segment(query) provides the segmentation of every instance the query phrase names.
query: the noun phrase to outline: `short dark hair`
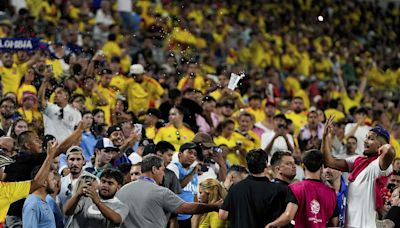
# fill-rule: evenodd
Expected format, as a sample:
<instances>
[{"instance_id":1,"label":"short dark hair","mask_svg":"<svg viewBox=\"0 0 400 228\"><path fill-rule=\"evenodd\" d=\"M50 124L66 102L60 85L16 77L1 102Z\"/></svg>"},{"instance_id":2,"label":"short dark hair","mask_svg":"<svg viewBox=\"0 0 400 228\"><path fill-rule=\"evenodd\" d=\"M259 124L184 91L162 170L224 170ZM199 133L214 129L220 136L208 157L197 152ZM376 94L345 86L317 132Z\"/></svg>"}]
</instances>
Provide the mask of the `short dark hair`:
<instances>
[{"instance_id":1,"label":"short dark hair","mask_svg":"<svg viewBox=\"0 0 400 228\"><path fill-rule=\"evenodd\" d=\"M247 169L246 168L246 167L239 165L233 165L228 169L227 173L233 172L244 173L242 174L247 174L249 173Z\"/></svg>"},{"instance_id":2,"label":"short dark hair","mask_svg":"<svg viewBox=\"0 0 400 228\"><path fill-rule=\"evenodd\" d=\"M319 170L323 165L323 155L321 151L316 149L305 151L302 157L302 160L304 165L307 170L311 172L315 172Z\"/></svg>"},{"instance_id":3,"label":"short dark hair","mask_svg":"<svg viewBox=\"0 0 400 228\"><path fill-rule=\"evenodd\" d=\"M118 170L123 174L125 175L130 173L131 167L132 165L129 163L123 163L118 166Z\"/></svg>"},{"instance_id":4,"label":"short dark hair","mask_svg":"<svg viewBox=\"0 0 400 228\"><path fill-rule=\"evenodd\" d=\"M162 158L158 156L153 154L149 154L149 155L144 156L142 162L142 167L141 169L142 173L148 172L153 170L151 169L154 167L159 168L163 165L163 160Z\"/></svg>"},{"instance_id":5,"label":"short dark hair","mask_svg":"<svg viewBox=\"0 0 400 228\"><path fill-rule=\"evenodd\" d=\"M358 141L358 140L355 136L351 135L353 136L349 136L347 139L347 141L350 139L354 139L357 143Z\"/></svg>"},{"instance_id":6,"label":"short dark hair","mask_svg":"<svg viewBox=\"0 0 400 228\"><path fill-rule=\"evenodd\" d=\"M30 140L31 135L35 133L34 132L30 130L23 132L18 135L17 140L17 144L20 148L23 147L23 146L26 142Z\"/></svg>"},{"instance_id":7,"label":"short dark hair","mask_svg":"<svg viewBox=\"0 0 400 228\"><path fill-rule=\"evenodd\" d=\"M272 167L276 167L276 166L280 165L281 162L283 157L286 156L288 156L293 157L292 153L288 151L276 151L272 156L271 161L270 159L270 163Z\"/></svg>"},{"instance_id":8,"label":"short dark hair","mask_svg":"<svg viewBox=\"0 0 400 228\"><path fill-rule=\"evenodd\" d=\"M159 152L158 151L162 153L163 154L169 150L175 151L175 150L174 146L170 143L166 141L161 141L157 143L155 148L155 152Z\"/></svg>"},{"instance_id":9,"label":"short dark hair","mask_svg":"<svg viewBox=\"0 0 400 228\"><path fill-rule=\"evenodd\" d=\"M118 170L113 168L108 168L103 171L100 176L100 179L104 177L105 178L114 179L119 184L117 185L122 185L123 183L124 178L122 173Z\"/></svg>"},{"instance_id":10,"label":"short dark hair","mask_svg":"<svg viewBox=\"0 0 400 228\"><path fill-rule=\"evenodd\" d=\"M252 174L259 174L263 172L264 172L265 168L267 167L268 157L267 153L264 150L260 149L252 149L246 156L246 158L248 166L249 172Z\"/></svg>"},{"instance_id":11,"label":"short dark hair","mask_svg":"<svg viewBox=\"0 0 400 228\"><path fill-rule=\"evenodd\" d=\"M16 106L16 104L14 100L15 99L13 99L10 97L5 97L1 99L0 102L0 107L4 102L8 101L12 103L15 109Z\"/></svg>"}]
</instances>

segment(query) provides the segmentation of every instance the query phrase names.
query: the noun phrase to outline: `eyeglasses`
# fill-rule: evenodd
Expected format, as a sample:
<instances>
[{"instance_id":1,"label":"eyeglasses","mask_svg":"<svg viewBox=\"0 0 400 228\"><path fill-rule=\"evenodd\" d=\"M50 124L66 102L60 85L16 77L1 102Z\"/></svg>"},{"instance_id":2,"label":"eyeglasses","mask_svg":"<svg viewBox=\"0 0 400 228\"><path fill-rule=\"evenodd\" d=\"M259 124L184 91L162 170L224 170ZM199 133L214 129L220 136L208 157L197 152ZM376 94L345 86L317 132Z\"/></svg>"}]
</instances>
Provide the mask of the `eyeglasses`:
<instances>
[{"instance_id":1,"label":"eyeglasses","mask_svg":"<svg viewBox=\"0 0 400 228\"><path fill-rule=\"evenodd\" d=\"M72 191L72 183L71 183L67 186L67 190L65 194L67 197L71 195Z\"/></svg>"},{"instance_id":2,"label":"eyeglasses","mask_svg":"<svg viewBox=\"0 0 400 228\"><path fill-rule=\"evenodd\" d=\"M142 174L139 172L135 172L131 173L131 175L135 175L138 176Z\"/></svg>"},{"instance_id":3,"label":"eyeglasses","mask_svg":"<svg viewBox=\"0 0 400 228\"><path fill-rule=\"evenodd\" d=\"M59 112L60 112L58 116L59 119L63 119L64 115L64 111L62 107Z\"/></svg>"},{"instance_id":4,"label":"eyeglasses","mask_svg":"<svg viewBox=\"0 0 400 228\"><path fill-rule=\"evenodd\" d=\"M177 139L179 142L181 138L180 133L178 130L176 132Z\"/></svg>"}]
</instances>

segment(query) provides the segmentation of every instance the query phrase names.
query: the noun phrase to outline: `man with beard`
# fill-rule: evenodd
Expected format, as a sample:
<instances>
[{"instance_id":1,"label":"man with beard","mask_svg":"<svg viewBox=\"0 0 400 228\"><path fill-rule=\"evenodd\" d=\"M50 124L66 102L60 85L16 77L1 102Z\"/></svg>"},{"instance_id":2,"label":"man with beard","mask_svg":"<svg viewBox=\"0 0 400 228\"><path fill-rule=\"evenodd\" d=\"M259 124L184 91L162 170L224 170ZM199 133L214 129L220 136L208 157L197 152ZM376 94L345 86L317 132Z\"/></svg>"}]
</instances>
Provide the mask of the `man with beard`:
<instances>
[{"instance_id":1,"label":"man with beard","mask_svg":"<svg viewBox=\"0 0 400 228\"><path fill-rule=\"evenodd\" d=\"M2 66L0 66L0 71L1 79L3 87L2 86L3 91L3 95L7 93L8 92L12 92L16 95L20 84L20 80L21 80L23 76L23 72L21 72L21 67L14 63L13 58L13 53L11 52L6 52L2 53L1 58Z\"/></svg>"},{"instance_id":2,"label":"man with beard","mask_svg":"<svg viewBox=\"0 0 400 228\"><path fill-rule=\"evenodd\" d=\"M271 101L267 101L265 105L265 109L264 110L266 118L262 121L255 124L255 127L262 129L265 132L269 131L273 131L274 126L273 117L275 116L276 112L276 107L275 103ZM261 138L261 133L260 136Z\"/></svg>"},{"instance_id":3,"label":"man with beard","mask_svg":"<svg viewBox=\"0 0 400 228\"><path fill-rule=\"evenodd\" d=\"M74 215L66 226L68 228L91 227L108 227L106 228L119 227L129 213L129 208L117 198L115 196L116 192L120 189L123 183L123 176L120 171L113 169L107 169L100 175L100 183L97 187L93 182L86 181L82 183L76 192L66 204L64 207L65 214L69 216Z\"/></svg>"},{"instance_id":4,"label":"man with beard","mask_svg":"<svg viewBox=\"0 0 400 228\"><path fill-rule=\"evenodd\" d=\"M346 227L376 227L375 222L376 215L375 204L375 181L377 177L389 175L392 171L391 164L395 156L395 151L389 143L390 139L389 131L379 126L372 128L367 134L364 140L364 150L363 155L354 156L344 159L335 159L331 154L331 134L333 126L332 123L334 117L330 116L325 125L322 147L324 156L324 163L329 167L345 172L350 172L349 178L348 195L347 201L348 205L347 210Z\"/></svg>"},{"instance_id":5,"label":"man with beard","mask_svg":"<svg viewBox=\"0 0 400 228\"><path fill-rule=\"evenodd\" d=\"M47 194L53 193L57 183L57 181L55 177L54 172L50 172L48 176L46 181L43 186L35 191L27 197L23 206L23 211L22 215L23 223L23 227L30 228L56 228L56 224L54 215L50 206L47 202L46 199ZM36 175L40 167L36 167L32 173L32 179Z\"/></svg>"},{"instance_id":6,"label":"man with beard","mask_svg":"<svg viewBox=\"0 0 400 228\"><path fill-rule=\"evenodd\" d=\"M0 103L1 125L2 126L0 126L4 133L7 133L14 120L21 116L17 111L16 113L16 104L15 104L13 99L8 97L4 97L0 102Z\"/></svg>"},{"instance_id":7,"label":"man with beard","mask_svg":"<svg viewBox=\"0 0 400 228\"><path fill-rule=\"evenodd\" d=\"M55 136L58 142L61 143L70 135L71 135L77 125L82 118L80 112L74 108L69 104L70 92L66 87L60 86L57 87L54 92L54 104L48 102L46 98L46 90L50 83L49 82L50 79L49 72L45 72L45 78L39 90L38 94L40 105L43 110L44 130L45 135L49 134Z\"/></svg>"},{"instance_id":8,"label":"man with beard","mask_svg":"<svg viewBox=\"0 0 400 228\"><path fill-rule=\"evenodd\" d=\"M84 171L83 168L85 161L83 154L83 150L80 147L76 146L72 146L72 147L68 149L66 153L66 157L68 168L70 172L68 175L61 178L61 184L59 196L60 198L61 204L64 205L67 200L71 197L72 193L72 191L80 176L84 174L88 174L88 172Z\"/></svg>"},{"instance_id":9,"label":"man with beard","mask_svg":"<svg viewBox=\"0 0 400 228\"><path fill-rule=\"evenodd\" d=\"M292 120L293 123L295 127L295 135L298 135L300 128L307 124L307 115L304 111L304 102L302 97L293 97L291 102L291 106L289 111L285 113L286 118Z\"/></svg>"}]
</instances>

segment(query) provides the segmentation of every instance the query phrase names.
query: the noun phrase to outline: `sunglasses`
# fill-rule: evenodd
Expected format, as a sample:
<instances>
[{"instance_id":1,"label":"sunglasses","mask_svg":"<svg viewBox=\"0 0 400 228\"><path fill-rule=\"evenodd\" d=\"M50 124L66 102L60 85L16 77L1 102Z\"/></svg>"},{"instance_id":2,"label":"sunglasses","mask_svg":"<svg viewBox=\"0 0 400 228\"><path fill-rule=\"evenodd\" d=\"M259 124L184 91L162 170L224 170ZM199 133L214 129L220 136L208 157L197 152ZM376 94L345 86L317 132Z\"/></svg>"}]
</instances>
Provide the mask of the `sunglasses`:
<instances>
[{"instance_id":1,"label":"sunglasses","mask_svg":"<svg viewBox=\"0 0 400 228\"><path fill-rule=\"evenodd\" d=\"M130 174L133 175L139 176L141 173L139 172L134 172Z\"/></svg>"},{"instance_id":2,"label":"sunglasses","mask_svg":"<svg viewBox=\"0 0 400 228\"><path fill-rule=\"evenodd\" d=\"M71 195L72 191L72 183L71 183L67 186L67 190L65 194L67 197Z\"/></svg>"}]
</instances>

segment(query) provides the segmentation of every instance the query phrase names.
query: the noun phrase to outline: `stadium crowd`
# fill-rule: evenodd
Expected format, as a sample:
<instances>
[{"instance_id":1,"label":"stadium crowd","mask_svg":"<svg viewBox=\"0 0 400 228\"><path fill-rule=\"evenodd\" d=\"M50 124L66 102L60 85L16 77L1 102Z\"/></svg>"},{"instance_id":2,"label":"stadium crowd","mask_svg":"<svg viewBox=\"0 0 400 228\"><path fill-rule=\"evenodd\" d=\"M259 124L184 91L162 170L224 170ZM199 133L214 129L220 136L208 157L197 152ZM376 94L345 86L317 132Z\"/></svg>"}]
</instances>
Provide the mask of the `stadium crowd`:
<instances>
[{"instance_id":1,"label":"stadium crowd","mask_svg":"<svg viewBox=\"0 0 400 228\"><path fill-rule=\"evenodd\" d=\"M36 227L181 227L400 227L400 67L399 62L400 6L390 2L385 8L372 1L321 0L221 1L125 0L6 0L0 2L0 228ZM231 87L231 73L245 75L235 89Z\"/></svg>"}]
</instances>

